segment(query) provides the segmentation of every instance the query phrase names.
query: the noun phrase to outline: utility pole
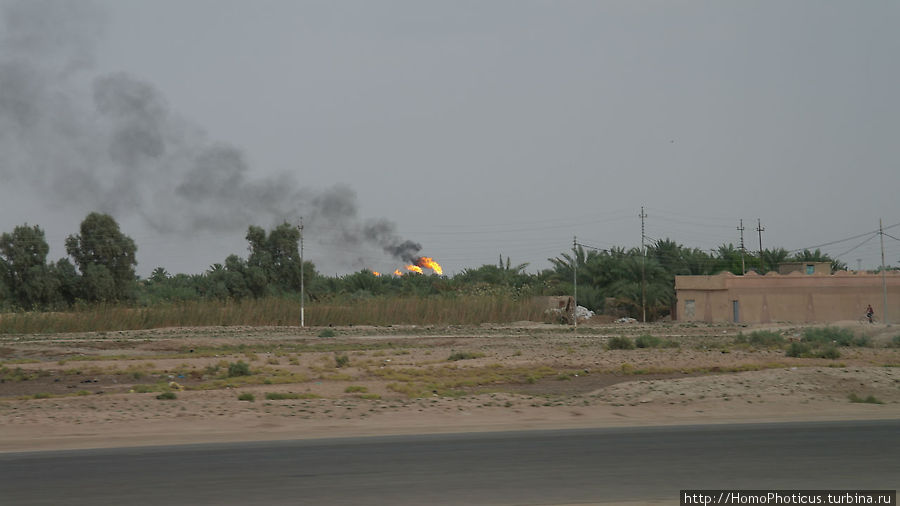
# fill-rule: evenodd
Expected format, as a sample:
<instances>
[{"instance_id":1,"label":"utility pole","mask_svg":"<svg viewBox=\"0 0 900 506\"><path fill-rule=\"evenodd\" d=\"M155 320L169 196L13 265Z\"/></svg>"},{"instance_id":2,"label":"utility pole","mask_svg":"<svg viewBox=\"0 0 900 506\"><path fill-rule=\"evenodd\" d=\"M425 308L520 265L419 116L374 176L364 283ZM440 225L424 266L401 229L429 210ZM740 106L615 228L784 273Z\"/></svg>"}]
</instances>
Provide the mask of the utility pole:
<instances>
[{"instance_id":1,"label":"utility pole","mask_svg":"<svg viewBox=\"0 0 900 506\"><path fill-rule=\"evenodd\" d=\"M858 258L856 259L858 268L857 269L858 272L862 271L862 266L861 268L862 263L862 259L860 258Z\"/></svg>"},{"instance_id":2,"label":"utility pole","mask_svg":"<svg viewBox=\"0 0 900 506\"><path fill-rule=\"evenodd\" d=\"M879 231L881 246L881 267L882 281L883 301L882 312L883 316L882 318L886 326L890 324L887 306L886 273L884 249L884 242L883 238L884 236L882 220L880 217L879 222Z\"/></svg>"},{"instance_id":3,"label":"utility pole","mask_svg":"<svg viewBox=\"0 0 900 506\"><path fill-rule=\"evenodd\" d=\"M741 238L740 247L741 251L742 269L742 275L746 273L744 254L745 250L744 237L744 233L745 227L743 226L742 219L740 219L740 224L737 230L740 231L740 240Z\"/></svg>"},{"instance_id":4,"label":"utility pole","mask_svg":"<svg viewBox=\"0 0 900 506\"><path fill-rule=\"evenodd\" d=\"M761 235L764 230L765 232L765 227L762 227L760 219L758 217L758 225L757 229L759 236L759 245L760 267L760 274L763 274L764 269L765 271L763 260L763 252Z\"/></svg>"},{"instance_id":5,"label":"utility pole","mask_svg":"<svg viewBox=\"0 0 900 506\"><path fill-rule=\"evenodd\" d=\"M577 260L577 236L573 236L573 307L573 329L577 329Z\"/></svg>"},{"instance_id":6,"label":"utility pole","mask_svg":"<svg viewBox=\"0 0 900 506\"><path fill-rule=\"evenodd\" d=\"M303 217L300 217L300 223L298 227L300 234L300 256L301 264L300 268L301 280L300 294L301 298L300 305L300 324L301 328L305 328L305 298L304 275L304 237L303 232L304 228L303 223Z\"/></svg>"},{"instance_id":7,"label":"utility pole","mask_svg":"<svg viewBox=\"0 0 900 506\"><path fill-rule=\"evenodd\" d=\"M641 295L642 317L642 322L646 323L646 286L645 265L646 261L645 238L645 219L647 216L642 205L639 217L641 218L641 242L642 246L641 250L642 254L641 273L642 278L641 281Z\"/></svg>"}]
</instances>

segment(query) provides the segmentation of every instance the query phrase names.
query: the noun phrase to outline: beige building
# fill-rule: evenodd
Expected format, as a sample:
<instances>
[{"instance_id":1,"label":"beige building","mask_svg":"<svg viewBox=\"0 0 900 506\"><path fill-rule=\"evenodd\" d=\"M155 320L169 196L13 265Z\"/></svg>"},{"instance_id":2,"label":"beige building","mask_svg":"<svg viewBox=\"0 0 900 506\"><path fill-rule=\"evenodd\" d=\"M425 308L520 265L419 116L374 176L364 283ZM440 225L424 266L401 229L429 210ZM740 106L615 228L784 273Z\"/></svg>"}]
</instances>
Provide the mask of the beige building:
<instances>
[{"instance_id":1,"label":"beige building","mask_svg":"<svg viewBox=\"0 0 900 506\"><path fill-rule=\"evenodd\" d=\"M778 274L789 274L793 272L797 272L808 275L817 274L831 274L831 262L785 262L778 265Z\"/></svg>"},{"instance_id":2,"label":"beige building","mask_svg":"<svg viewBox=\"0 0 900 506\"><path fill-rule=\"evenodd\" d=\"M751 273L741 276L727 272L711 276L675 276L676 305L673 319L677 321L766 323L775 322L830 322L844 320L856 320L864 316L867 305L871 304L879 321L895 322L900 319L900 273L888 272L885 277L887 289L887 319L883 305L882 276L878 274L859 273L840 271L834 274L824 274L828 270L811 268L814 274L806 275L806 264L797 264L801 267L785 275L773 272L762 275Z\"/></svg>"}]
</instances>

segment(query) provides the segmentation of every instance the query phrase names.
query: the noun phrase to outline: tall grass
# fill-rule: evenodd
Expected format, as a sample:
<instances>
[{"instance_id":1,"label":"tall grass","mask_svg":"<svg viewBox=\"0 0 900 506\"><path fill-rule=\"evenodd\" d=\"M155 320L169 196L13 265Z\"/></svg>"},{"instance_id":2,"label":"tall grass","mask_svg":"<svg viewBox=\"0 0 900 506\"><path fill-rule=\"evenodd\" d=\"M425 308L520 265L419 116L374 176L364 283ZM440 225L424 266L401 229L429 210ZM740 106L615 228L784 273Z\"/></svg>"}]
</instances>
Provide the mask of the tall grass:
<instances>
[{"instance_id":1,"label":"tall grass","mask_svg":"<svg viewBox=\"0 0 900 506\"><path fill-rule=\"evenodd\" d=\"M261 299L238 301L192 301L175 304L169 303L143 307L131 307L119 305L95 305L67 312L34 312L8 313L0 315L0 333L13 334L128 330L168 327L221 326L291 326L299 324L299 302L295 299L271 297ZM468 296L464 297L388 297L341 303L326 302L306 304L305 321L309 326L414 324L421 325L503 323L515 321L544 321L545 317L542 307L530 301L516 301L506 297Z\"/></svg>"}]
</instances>

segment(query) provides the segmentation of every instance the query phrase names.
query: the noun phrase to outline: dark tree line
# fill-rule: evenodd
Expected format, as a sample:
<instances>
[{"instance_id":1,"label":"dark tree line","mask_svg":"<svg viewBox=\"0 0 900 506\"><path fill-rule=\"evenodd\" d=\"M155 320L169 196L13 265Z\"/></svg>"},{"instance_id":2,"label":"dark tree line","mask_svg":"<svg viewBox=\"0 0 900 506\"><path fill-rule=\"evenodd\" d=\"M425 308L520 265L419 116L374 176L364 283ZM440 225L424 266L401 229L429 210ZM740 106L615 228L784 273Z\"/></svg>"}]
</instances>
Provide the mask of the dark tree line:
<instances>
[{"instance_id":1,"label":"dark tree line","mask_svg":"<svg viewBox=\"0 0 900 506\"><path fill-rule=\"evenodd\" d=\"M122 233L114 219L108 215L93 212L82 221L78 234L70 235L66 240L66 251L71 259L63 258L54 263L46 262L49 249L43 230L38 226L21 225L11 232L0 235L0 302L4 306L25 309L53 308L71 305L77 301L98 302L124 301L133 298L135 286L136 247L133 241Z\"/></svg>"},{"instance_id":2,"label":"dark tree line","mask_svg":"<svg viewBox=\"0 0 900 506\"><path fill-rule=\"evenodd\" d=\"M312 300L340 299L346 301L389 295L423 296L502 295L516 298L537 295L567 295L573 292L573 270L577 270L579 304L592 309L639 317L645 300L648 318L654 319L667 315L674 301L674 275L706 275L729 271L739 275L743 269L764 273L787 261L830 261L834 271L847 267L817 250L792 255L785 249L764 250L761 255L742 252L730 244L708 251L687 247L668 239L654 242L643 253L639 248L598 250L579 247L549 260L552 267L531 275L525 271L528 264L515 264L501 255L498 263L467 269L452 277L429 275L376 276L368 269L342 276L328 277L320 275L310 261L301 266L298 229L286 222L269 231L251 225L246 235L250 253L246 259L233 253L201 274L171 274L158 266L146 280L135 276L137 246L108 214L90 213L81 224L78 232L65 240L67 257L53 263L46 260L49 250L42 228L26 224L0 236L0 310L64 309L75 304L105 302L141 305L204 299L235 300L273 296L299 297L302 274L307 296Z\"/></svg>"}]
</instances>

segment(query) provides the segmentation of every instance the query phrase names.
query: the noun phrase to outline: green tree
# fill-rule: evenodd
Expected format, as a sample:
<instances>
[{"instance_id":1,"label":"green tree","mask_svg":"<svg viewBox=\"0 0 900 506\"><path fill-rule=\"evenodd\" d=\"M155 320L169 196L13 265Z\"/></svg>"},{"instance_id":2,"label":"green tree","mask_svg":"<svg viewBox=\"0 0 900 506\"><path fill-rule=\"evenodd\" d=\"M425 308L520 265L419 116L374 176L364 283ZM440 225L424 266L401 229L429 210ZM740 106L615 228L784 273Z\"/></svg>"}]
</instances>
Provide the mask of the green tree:
<instances>
[{"instance_id":1,"label":"green tree","mask_svg":"<svg viewBox=\"0 0 900 506\"><path fill-rule=\"evenodd\" d=\"M0 236L0 257L3 261L2 272L8 295L22 308L32 309L48 305L58 298L57 290L60 283L45 261L49 250L43 231L40 227L25 224L14 228L13 233L5 233Z\"/></svg>"},{"instance_id":2,"label":"green tree","mask_svg":"<svg viewBox=\"0 0 900 506\"><path fill-rule=\"evenodd\" d=\"M59 260L52 266L52 270L59 283L59 295L62 301L69 305L73 304L79 298L79 277L75 267L68 259L63 258Z\"/></svg>"},{"instance_id":3,"label":"green tree","mask_svg":"<svg viewBox=\"0 0 900 506\"><path fill-rule=\"evenodd\" d=\"M762 253L763 262L766 271L778 271L779 265L789 260L789 252L783 248L776 248L774 249L765 249Z\"/></svg>"},{"instance_id":4,"label":"green tree","mask_svg":"<svg viewBox=\"0 0 900 506\"><path fill-rule=\"evenodd\" d=\"M214 298L222 300L228 298L231 294L228 288L228 272L222 264L217 263L210 266L210 267L202 278L201 287L201 292L204 297L209 298Z\"/></svg>"},{"instance_id":5,"label":"green tree","mask_svg":"<svg viewBox=\"0 0 900 506\"><path fill-rule=\"evenodd\" d=\"M655 259L674 279L674 275L705 275L714 273L718 270L716 260L709 254L697 248L688 248L669 239L662 239L647 247L647 257Z\"/></svg>"},{"instance_id":6,"label":"green tree","mask_svg":"<svg viewBox=\"0 0 900 506\"><path fill-rule=\"evenodd\" d=\"M117 223L110 215L93 212L82 221L79 234L69 236L66 240L66 252L73 258L82 276L81 293L86 300L97 301L107 301L126 300L132 298L135 286L136 246L133 240L121 232Z\"/></svg>"},{"instance_id":7,"label":"green tree","mask_svg":"<svg viewBox=\"0 0 900 506\"><path fill-rule=\"evenodd\" d=\"M148 279L150 281L156 283L160 283L164 282L169 279L169 274L165 268L161 267L156 267L153 271Z\"/></svg>"},{"instance_id":8,"label":"green tree","mask_svg":"<svg viewBox=\"0 0 900 506\"><path fill-rule=\"evenodd\" d=\"M746 252L743 253L743 263L742 260L742 253L739 248L735 248L732 243L721 245L716 251L717 257L717 272L728 271L738 275L742 274L742 267L748 271L755 269L760 269L759 263L759 259L751 256Z\"/></svg>"},{"instance_id":9,"label":"green tree","mask_svg":"<svg viewBox=\"0 0 900 506\"><path fill-rule=\"evenodd\" d=\"M489 284L507 286L520 287L527 284L531 281L530 277L523 271L528 267L529 263L524 263L512 266L510 257L506 258L505 263L501 254L497 265L486 264L476 269L465 269L453 279L463 284Z\"/></svg>"},{"instance_id":10,"label":"green tree","mask_svg":"<svg viewBox=\"0 0 900 506\"><path fill-rule=\"evenodd\" d=\"M268 234L259 226L250 226L246 238L250 244L250 254L247 260L248 271L253 271L259 268L267 284L271 285L279 291L299 291L300 285L300 260L299 247L300 231L295 227L285 222L274 229ZM256 278L259 274L254 272L247 272Z\"/></svg>"},{"instance_id":11,"label":"green tree","mask_svg":"<svg viewBox=\"0 0 900 506\"><path fill-rule=\"evenodd\" d=\"M8 270L8 266L5 260L0 256L0 310L9 309L13 304L13 300L11 292L7 282Z\"/></svg>"}]
</instances>

